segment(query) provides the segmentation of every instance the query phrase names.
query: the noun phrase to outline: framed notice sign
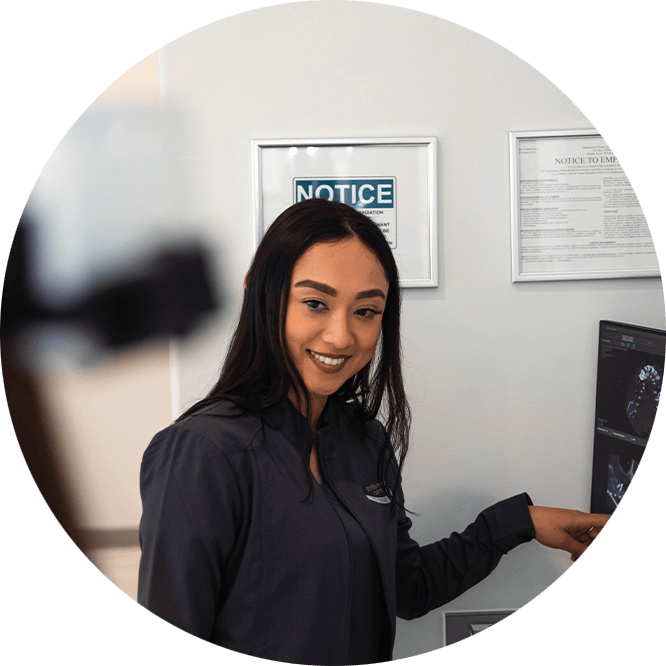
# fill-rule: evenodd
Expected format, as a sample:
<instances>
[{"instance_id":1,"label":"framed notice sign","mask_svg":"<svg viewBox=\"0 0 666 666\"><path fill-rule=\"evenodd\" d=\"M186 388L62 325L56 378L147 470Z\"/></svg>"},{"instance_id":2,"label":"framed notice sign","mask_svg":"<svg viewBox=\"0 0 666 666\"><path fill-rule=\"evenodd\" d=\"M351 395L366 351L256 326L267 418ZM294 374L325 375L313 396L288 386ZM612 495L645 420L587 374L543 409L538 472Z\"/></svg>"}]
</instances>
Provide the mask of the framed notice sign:
<instances>
[{"instance_id":1,"label":"framed notice sign","mask_svg":"<svg viewBox=\"0 0 666 666\"><path fill-rule=\"evenodd\" d=\"M631 185L616 157L596 129L510 133L512 237L512 281L572 280L632 277L656 277L660 276L656 253L645 217Z\"/></svg>"},{"instance_id":2,"label":"framed notice sign","mask_svg":"<svg viewBox=\"0 0 666 666\"><path fill-rule=\"evenodd\" d=\"M394 253L402 287L437 287L436 138L392 138L388 139L320 139L252 140L255 241L257 246L265 232L279 214L292 204L308 198L321 198L340 201L353 207L369 216L383 232Z\"/></svg>"}]
</instances>

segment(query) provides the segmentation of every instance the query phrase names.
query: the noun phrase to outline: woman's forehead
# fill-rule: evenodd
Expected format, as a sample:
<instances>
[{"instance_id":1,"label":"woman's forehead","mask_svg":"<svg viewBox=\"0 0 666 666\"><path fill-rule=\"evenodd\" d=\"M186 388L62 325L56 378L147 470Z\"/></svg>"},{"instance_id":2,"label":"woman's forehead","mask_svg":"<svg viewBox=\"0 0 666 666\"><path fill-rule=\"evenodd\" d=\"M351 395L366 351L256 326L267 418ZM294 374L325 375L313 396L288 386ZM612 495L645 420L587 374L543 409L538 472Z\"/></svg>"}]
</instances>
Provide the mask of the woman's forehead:
<instances>
[{"instance_id":1,"label":"woman's forehead","mask_svg":"<svg viewBox=\"0 0 666 666\"><path fill-rule=\"evenodd\" d=\"M292 285L302 280L307 279L328 284L338 290L347 287L351 290L359 291L363 289L378 288L388 289L388 282L383 267L374 253L363 243L358 238L354 237L330 243L318 243L312 246L299 258L294 267L292 275Z\"/></svg>"}]
</instances>

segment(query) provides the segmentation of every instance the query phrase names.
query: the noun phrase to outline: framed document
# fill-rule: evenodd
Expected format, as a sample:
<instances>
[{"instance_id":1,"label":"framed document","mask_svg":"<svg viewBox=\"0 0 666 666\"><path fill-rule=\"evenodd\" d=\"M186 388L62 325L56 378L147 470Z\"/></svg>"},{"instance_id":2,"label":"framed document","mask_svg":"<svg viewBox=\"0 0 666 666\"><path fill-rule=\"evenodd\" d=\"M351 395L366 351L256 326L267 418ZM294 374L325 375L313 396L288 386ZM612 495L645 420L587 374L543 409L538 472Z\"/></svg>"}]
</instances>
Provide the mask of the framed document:
<instances>
[{"instance_id":1,"label":"framed document","mask_svg":"<svg viewBox=\"0 0 666 666\"><path fill-rule=\"evenodd\" d=\"M307 198L324 198L343 202L368 215L383 232L394 253L402 287L437 287L436 138L421 138L252 140L255 245L259 244L263 235L279 214L291 205Z\"/></svg>"},{"instance_id":2,"label":"framed document","mask_svg":"<svg viewBox=\"0 0 666 666\"><path fill-rule=\"evenodd\" d=\"M600 134L594 129L510 133L512 248L512 282L636 277L659 277L658 261L647 223L635 194L620 164Z\"/></svg>"}]
</instances>

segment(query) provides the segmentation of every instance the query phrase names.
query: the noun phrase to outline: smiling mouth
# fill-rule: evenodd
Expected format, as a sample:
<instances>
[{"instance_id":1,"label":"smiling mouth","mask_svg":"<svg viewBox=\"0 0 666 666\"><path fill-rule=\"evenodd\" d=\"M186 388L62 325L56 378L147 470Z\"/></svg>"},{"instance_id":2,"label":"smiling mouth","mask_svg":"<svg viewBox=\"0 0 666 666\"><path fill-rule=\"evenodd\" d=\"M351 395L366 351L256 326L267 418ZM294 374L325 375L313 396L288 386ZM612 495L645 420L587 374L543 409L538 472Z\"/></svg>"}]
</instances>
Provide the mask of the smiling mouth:
<instances>
[{"instance_id":1,"label":"smiling mouth","mask_svg":"<svg viewBox=\"0 0 666 666\"><path fill-rule=\"evenodd\" d=\"M333 368L339 367L344 364L348 357L344 357L334 358L316 353L311 350L308 350L311 356L315 359L322 363Z\"/></svg>"}]
</instances>

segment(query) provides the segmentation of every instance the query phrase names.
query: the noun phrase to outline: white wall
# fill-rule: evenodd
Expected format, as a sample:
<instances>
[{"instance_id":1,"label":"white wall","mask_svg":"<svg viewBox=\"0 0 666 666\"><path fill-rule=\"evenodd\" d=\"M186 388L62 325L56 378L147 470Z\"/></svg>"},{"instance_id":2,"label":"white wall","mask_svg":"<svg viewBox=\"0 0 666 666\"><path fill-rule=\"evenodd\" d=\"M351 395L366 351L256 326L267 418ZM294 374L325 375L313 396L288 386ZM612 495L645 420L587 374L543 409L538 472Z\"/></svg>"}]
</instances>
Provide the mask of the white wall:
<instances>
[{"instance_id":1,"label":"white wall","mask_svg":"<svg viewBox=\"0 0 666 666\"><path fill-rule=\"evenodd\" d=\"M651 279L511 284L508 131L593 127L569 99L527 64L488 40L439 18L376 4L329 2L277 6L239 15L198 30L163 48L159 54L162 103L186 111L195 134L187 153L204 227L221 253L220 281L228 302L237 304L243 277L253 254L250 139L367 136L436 136L439 141L439 288L404 290L405 377L414 415L413 441L404 482L409 507L420 514L414 521L413 537L424 543L461 528L488 504L520 491L529 491L535 503L589 509L597 329L600 318L664 327L664 304L661 280ZM517 548L490 578L449 605L449 609L516 608L528 602L570 566L568 555L532 543ZM204 394L216 376L235 315L228 309L194 342L179 348L181 404L185 407ZM441 647L442 615L438 610L413 623L400 622L396 658Z\"/></svg>"}]
</instances>

